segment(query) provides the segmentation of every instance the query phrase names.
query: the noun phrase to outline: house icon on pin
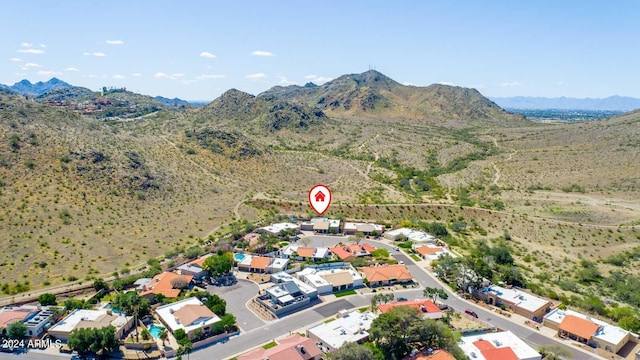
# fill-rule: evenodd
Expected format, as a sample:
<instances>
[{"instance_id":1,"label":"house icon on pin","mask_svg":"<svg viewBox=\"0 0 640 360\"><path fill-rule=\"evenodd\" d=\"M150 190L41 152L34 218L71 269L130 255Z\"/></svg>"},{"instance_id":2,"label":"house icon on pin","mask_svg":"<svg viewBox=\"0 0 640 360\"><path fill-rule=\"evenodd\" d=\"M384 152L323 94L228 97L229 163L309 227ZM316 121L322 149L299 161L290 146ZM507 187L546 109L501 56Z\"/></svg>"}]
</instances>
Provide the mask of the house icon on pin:
<instances>
[{"instance_id":1,"label":"house icon on pin","mask_svg":"<svg viewBox=\"0 0 640 360\"><path fill-rule=\"evenodd\" d=\"M318 202L324 202L325 198L325 194L321 191L319 191L315 196L315 201Z\"/></svg>"}]
</instances>

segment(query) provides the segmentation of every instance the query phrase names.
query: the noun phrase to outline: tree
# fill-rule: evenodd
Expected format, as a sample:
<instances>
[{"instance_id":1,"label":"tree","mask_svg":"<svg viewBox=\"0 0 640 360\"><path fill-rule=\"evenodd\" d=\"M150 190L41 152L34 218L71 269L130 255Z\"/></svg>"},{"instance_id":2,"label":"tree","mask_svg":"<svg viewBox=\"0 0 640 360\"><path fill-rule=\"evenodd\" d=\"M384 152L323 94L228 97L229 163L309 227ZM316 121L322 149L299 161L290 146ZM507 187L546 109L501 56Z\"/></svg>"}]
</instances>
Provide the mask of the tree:
<instances>
[{"instance_id":1,"label":"tree","mask_svg":"<svg viewBox=\"0 0 640 360\"><path fill-rule=\"evenodd\" d=\"M181 329L177 329L174 333L174 336L178 342L187 337L185 330L180 328Z\"/></svg>"},{"instance_id":2,"label":"tree","mask_svg":"<svg viewBox=\"0 0 640 360\"><path fill-rule=\"evenodd\" d=\"M409 340L413 335L411 332L413 328L412 324L420 320L420 316L413 308L401 306L391 309L389 312L382 314L372 322L369 332L371 340L380 348L387 358L400 359L409 353Z\"/></svg>"},{"instance_id":3,"label":"tree","mask_svg":"<svg viewBox=\"0 0 640 360\"><path fill-rule=\"evenodd\" d=\"M102 279L95 279L93 285L93 286L96 291L106 290L105 291L109 290L109 287L107 283Z\"/></svg>"},{"instance_id":4,"label":"tree","mask_svg":"<svg viewBox=\"0 0 640 360\"><path fill-rule=\"evenodd\" d=\"M205 252L198 246L194 246L185 250L184 255L187 259L194 259L203 254Z\"/></svg>"},{"instance_id":5,"label":"tree","mask_svg":"<svg viewBox=\"0 0 640 360\"><path fill-rule=\"evenodd\" d=\"M164 345L167 339L169 334L166 328L162 327L160 330L158 335L161 340L162 340L163 344Z\"/></svg>"},{"instance_id":6,"label":"tree","mask_svg":"<svg viewBox=\"0 0 640 360\"><path fill-rule=\"evenodd\" d=\"M542 356L543 359L548 360L556 360L571 359L572 357L571 351L567 348L559 345L545 345L538 347L538 351Z\"/></svg>"},{"instance_id":7,"label":"tree","mask_svg":"<svg viewBox=\"0 0 640 360\"><path fill-rule=\"evenodd\" d=\"M360 245L359 244L365 237L364 233L360 232L356 232L355 234L348 237L348 240L356 244L356 245Z\"/></svg>"},{"instance_id":8,"label":"tree","mask_svg":"<svg viewBox=\"0 0 640 360\"><path fill-rule=\"evenodd\" d=\"M84 300L72 299L69 299L65 300L64 305L66 310L69 311L77 309L84 309L87 305Z\"/></svg>"},{"instance_id":9,"label":"tree","mask_svg":"<svg viewBox=\"0 0 640 360\"><path fill-rule=\"evenodd\" d=\"M451 223L451 228L454 232L461 233L465 233L467 228L467 223L463 221L453 221L455 222Z\"/></svg>"},{"instance_id":10,"label":"tree","mask_svg":"<svg viewBox=\"0 0 640 360\"><path fill-rule=\"evenodd\" d=\"M56 299L56 295L49 293L44 293L39 296L38 301L42 307L43 306L55 305L57 304Z\"/></svg>"},{"instance_id":11,"label":"tree","mask_svg":"<svg viewBox=\"0 0 640 360\"><path fill-rule=\"evenodd\" d=\"M402 359L414 348L441 348L450 352L457 358L465 358L463 353L457 345L458 337L444 325L431 319L425 319L413 308L406 306L401 306L392 309L388 312L381 315L372 322L369 332L370 338L384 354L386 359Z\"/></svg>"},{"instance_id":12,"label":"tree","mask_svg":"<svg viewBox=\"0 0 640 360\"><path fill-rule=\"evenodd\" d=\"M394 300L395 298L393 294L391 293L387 293L381 294L383 293L379 294L375 294L371 299L371 310L375 312L377 311L377 305L383 303L385 304Z\"/></svg>"},{"instance_id":13,"label":"tree","mask_svg":"<svg viewBox=\"0 0 640 360\"><path fill-rule=\"evenodd\" d=\"M221 317L221 321L220 322L226 332L231 332L237 330L236 321L236 319L234 315L230 314L226 314Z\"/></svg>"},{"instance_id":14,"label":"tree","mask_svg":"<svg viewBox=\"0 0 640 360\"><path fill-rule=\"evenodd\" d=\"M119 346L119 341L115 335L115 328L112 326L108 326L100 329L94 328L78 328L73 330L69 336L67 343L70 349L76 351L81 354L88 353L110 352L116 350Z\"/></svg>"},{"instance_id":15,"label":"tree","mask_svg":"<svg viewBox=\"0 0 640 360\"><path fill-rule=\"evenodd\" d=\"M311 238L307 237L302 237L300 240L300 241L305 247L309 245L311 241Z\"/></svg>"},{"instance_id":16,"label":"tree","mask_svg":"<svg viewBox=\"0 0 640 360\"><path fill-rule=\"evenodd\" d=\"M148 299L140 297L138 293L134 291L131 291L126 293L118 293L112 302L111 305L113 309L122 311L126 314L134 317L134 321L136 332L136 340L138 340L138 318L150 314L150 302Z\"/></svg>"},{"instance_id":17,"label":"tree","mask_svg":"<svg viewBox=\"0 0 640 360\"><path fill-rule=\"evenodd\" d=\"M331 360L369 360L374 358L374 353L370 348L360 345L355 342L350 342L341 346L338 350L331 354Z\"/></svg>"},{"instance_id":18,"label":"tree","mask_svg":"<svg viewBox=\"0 0 640 360\"><path fill-rule=\"evenodd\" d=\"M203 266L204 269L210 272L211 276L217 276L228 273L231 269L233 265L233 255L231 252L227 252L220 255L214 255L209 257L204 261Z\"/></svg>"},{"instance_id":19,"label":"tree","mask_svg":"<svg viewBox=\"0 0 640 360\"><path fill-rule=\"evenodd\" d=\"M112 301L111 303L111 307L116 310L121 311L127 315L132 316L144 316L150 314L150 303L148 299L139 296L139 294L135 291L131 291L124 293L118 293Z\"/></svg>"},{"instance_id":20,"label":"tree","mask_svg":"<svg viewBox=\"0 0 640 360\"><path fill-rule=\"evenodd\" d=\"M426 287L423 291L424 296L429 298L435 303L437 303L438 298L445 300L448 299L448 294L444 289L440 288L436 288Z\"/></svg>"},{"instance_id":21,"label":"tree","mask_svg":"<svg viewBox=\"0 0 640 360\"><path fill-rule=\"evenodd\" d=\"M636 333L640 331L640 319L636 316L623 316L619 321L619 326L623 328L632 332Z\"/></svg>"},{"instance_id":22,"label":"tree","mask_svg":"<svg viewBox=\"0 0 640 360\"><path fill-rule=\"evenodd\" d=\"M171 284L173 289L185 289L188 287L188 283L185 279L181 277L178 277L171 280Z\"/></svg>"},{"instance_id":23,"label":"tree","mask_svg":"<svg viewBox=\"0 0 640 360\"><path fill-rule=\"evenodd\" d=\"M205 304L210 310L216 314L216 315L221 316L225 315L226 309L226 301L217 295L213 294L215 295L208 295Z\"/></svg>"},{"instance_id":24,"label":"tree","mask_svg":"<svg viewBox=\"0 0 640 360\"><path fill-rule=\"evenodd\" d=\"M371 253L373 257L377 260L385 259L389 257L389 253L387 249L382 248L378 248Z\"/></svg>"},{"instance_id":25,"label":"tree","mask_svg":"<svg viewBox=\"0 0 640 360\"><path fill-rule=\"evenodd\" d=\"M7 327L6 329L8 337L12 339L21 339L25 337L26 336L27 328L26 324L25 324L21 321L15 321L17 322L10 323Z\"/></svg>"},{"instance_id":26,"label":"tree","mask_svg":"<svg viewBox=\"0 0 640 360\"><path fill-rule=\"evenodd\" d=\"M446 280L450 280L450 277L454 274L458 272L458 261L449 254L445 252L445 254L441 256L438 260L437 265L435 271L437 275L441 278Z\"/></svg>"},{"instance_id":27,"label":"tree","mask_svg":"<svg viewBox=\"0 0 640 360\"><path fill-rule=\"evenodd\" d=\"M193 350L193 344L189 341L186 342L180 345L177 351L177 354L178 358L182 359L182 355L187 355L188 358L189 356L189 355Z\"/></svg>"}]
</instances>

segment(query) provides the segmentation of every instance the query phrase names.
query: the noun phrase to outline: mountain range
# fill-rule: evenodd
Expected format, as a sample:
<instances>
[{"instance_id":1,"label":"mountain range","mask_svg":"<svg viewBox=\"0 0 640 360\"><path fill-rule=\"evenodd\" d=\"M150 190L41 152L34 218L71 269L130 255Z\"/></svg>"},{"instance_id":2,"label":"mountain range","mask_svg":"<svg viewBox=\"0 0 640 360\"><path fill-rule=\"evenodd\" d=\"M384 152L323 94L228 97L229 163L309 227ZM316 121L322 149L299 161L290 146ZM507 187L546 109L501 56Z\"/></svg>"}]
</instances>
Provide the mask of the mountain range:
<instances>
[{"instance_id":1,"label":"mountain range","mask_svg":"<svg viewBox=\"0 0 640 360\"><path fill-rule=\"evenodd\" d=\"M526 109L555 109L578 110L605 110L628 111L636 109L640 109L640 99L630 97L616 96L612 96L605 98L579 98L561 97L557 98L537 97L529 97L519 96L517 97L491 97L490 99L503 108Z\"/></svg>"},{"instance_id":2,"label":"mountain range","mask_svg":"<svg viewBox=\"0 0 640 360\"><path fill-rule=\"evenodd\" d=\"M54 88L40 95L25 97L6 87L0 92L0 218L4 220L0 230L0 282L29 281L33 287L62 284L89 276L127 270L149 259L194 243L195 238L204 238L232 219L259 220L276 203L255 207L253 200L277 199L306 202L309 186L318 183L330 185L338 204L420 203L437 201L494 208L502 198L501 189L575 188L634 195L640 187L635 160L640 154L638 112L577 125L537 123L507 112L475 90L445 85L405 86L374 70L358 74L347 74L321 85L274 87L256 96L232 88L202 108L167 106L156 99L121 89L111 89L103 94L75 86ZM351 217L377 219L370 209L354 205ZM391 218L415 216L407 206ZM85 117L78 105L94 112Z\"/></svg>"},{"instance_id":3,"label":"mountain range","mask_svg":"<svg viewBox=\"0 0 640 360\"><path fill-rule=\"evenodd\" d=\"M30 81L25 79L18 82L11 86L3 85L7 88L11 90L24 95L39 96L53 89L71 87L71 85L55 77L46 82L41 81L34 84L33 85Z\"/></svg>"}]
</instances>

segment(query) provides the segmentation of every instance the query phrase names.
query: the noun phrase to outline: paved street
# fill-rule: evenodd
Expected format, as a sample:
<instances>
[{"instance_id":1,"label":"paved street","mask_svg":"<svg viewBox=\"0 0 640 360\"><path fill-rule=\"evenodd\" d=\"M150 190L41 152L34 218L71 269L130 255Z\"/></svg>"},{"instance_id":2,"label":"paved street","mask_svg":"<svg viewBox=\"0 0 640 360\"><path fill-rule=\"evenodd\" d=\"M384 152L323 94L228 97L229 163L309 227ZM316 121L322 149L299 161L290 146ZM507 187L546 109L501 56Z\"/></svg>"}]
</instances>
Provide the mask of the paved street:
<instances>
[{"instance_id":1,"label":"paved street","mask_svg":"<svg viewBox=\"0 0 640 360\"><path fill-rule=\"evenodd\" d=\"M238 282L232 286L207 286L209 293L218 295L226 301L227 305L227 312L233 314L236 318L241 331L249 331L262 326L266 323L258 317L246 307L247 302L253 298L258 292L259 287L253 282L246 280L238 279Z\"/></svg>"}]
</instances>

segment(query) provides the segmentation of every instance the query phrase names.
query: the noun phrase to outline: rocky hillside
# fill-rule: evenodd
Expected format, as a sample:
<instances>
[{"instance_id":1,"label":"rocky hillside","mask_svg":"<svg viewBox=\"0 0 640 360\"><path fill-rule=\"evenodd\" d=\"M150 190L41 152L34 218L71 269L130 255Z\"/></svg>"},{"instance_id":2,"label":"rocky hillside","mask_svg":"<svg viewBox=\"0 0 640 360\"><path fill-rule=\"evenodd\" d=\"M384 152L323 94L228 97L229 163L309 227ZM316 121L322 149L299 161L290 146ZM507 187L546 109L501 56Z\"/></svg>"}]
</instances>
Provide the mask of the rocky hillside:
<instances>
[{"instance_id":1,"label":"rocky hillside","mask_svg":"<svg viewBox=\"0 0 640 360\"><path fill-rule=\"evenodd\" d=\"M326 119L324 112L317 108L313 108L300 103L289 102L276 96L271 96L267 94L258 97L232 88L203 108L195 111L193 115L195 123L214 123L248 129L274 132L279 130L304 131L316 127L321 127Z\"/></svg>"},{"instance_id":2,"label":"rocky hillside","mask_svg":"<svg viewBox=\"0 0 640 360\"><path fill-rule=\"evenodd\" d=\"M405 86L374 70L370 70L361 74L353 74L345 75L319 86L311 83L303 86L274 87L258 96L269 98L273 97L320 108L329 115L344 116L384 117L395 119L415 120L435 124L453 127L482 126L521 126L527 122L522 117L508 113L474 89L435 84L425 87Z\"/></svg>"}]
</instances>

